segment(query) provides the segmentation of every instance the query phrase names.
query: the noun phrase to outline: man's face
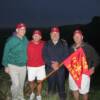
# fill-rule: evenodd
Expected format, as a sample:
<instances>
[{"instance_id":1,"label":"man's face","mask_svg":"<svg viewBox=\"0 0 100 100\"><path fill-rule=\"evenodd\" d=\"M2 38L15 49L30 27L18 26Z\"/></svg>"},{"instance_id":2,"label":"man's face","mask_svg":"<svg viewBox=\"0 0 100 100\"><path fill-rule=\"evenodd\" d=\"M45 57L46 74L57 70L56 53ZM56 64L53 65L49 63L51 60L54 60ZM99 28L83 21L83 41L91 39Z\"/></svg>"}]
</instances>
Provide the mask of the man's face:
<instances>
[{"instance_id":1,"label":"man's face","mask_svg":"<svg viewBox=\"0 0 100 100\"><path fill-rule=\"evenodd\" d=\"M33 34L32 38L35 42L39 42L41 39L42 38L41 35L37 34Z\"/></svg>"},{"instance_id":2,"label":"man's face","mask_svg":"<svg viewBox=\"0 0 100 100\"><path fill-rule=\"evenodd\" d=\"M17 34L22 37L24 36L26 32L26 28L25 27L21 27L21 28L16 29Z\"/></svg>"},{"instance_id":3,"label":"man's face","mask_svg":"<svg viewBox=\"0 0 100 100\"><path fill-rule=\"evenodd\" d=\"M76 44L80 44L83 40L83 37L81 33L78 33L81 31L76 31L74 34L73 39Z\"/></svg>"},{"instance_id":4,"label":"man's face","mask_svg":"<svg viewBox=\"0 0 100 100\"><path fill-rule=\"evenodd\" d=\"M58 41L60 37L60 34L57 32L54 32L50 33L50 34L52 42L53 41Z\"/></svg>"}]
</instances>

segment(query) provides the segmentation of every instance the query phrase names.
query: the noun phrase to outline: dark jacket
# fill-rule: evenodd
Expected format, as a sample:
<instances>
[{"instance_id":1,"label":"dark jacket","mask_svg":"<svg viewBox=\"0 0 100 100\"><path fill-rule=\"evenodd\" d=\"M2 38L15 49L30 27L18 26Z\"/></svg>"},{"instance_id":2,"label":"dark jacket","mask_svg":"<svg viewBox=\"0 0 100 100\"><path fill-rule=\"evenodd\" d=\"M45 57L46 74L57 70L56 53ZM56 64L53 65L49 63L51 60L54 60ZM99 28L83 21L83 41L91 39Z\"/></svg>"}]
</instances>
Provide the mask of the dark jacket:
<instances>
[{"instance_id":1,"label":"dark jacket","mask_svg":"<svg viewBox=\"0 0 100 100\"><path fill-rule=\"evenodd\" d=\"M62 40L59 40L57 44L55 45L53 44L51 40L49 40L45 45L43 51L43 57L47 66L51 68L51 62L54 61L58 61L59 63L63 61L68 55L69 50L68 52L68 46L66 42Z\"/></svg>"},{"instance_id":2,"label":"dark jacket","mask_svg":"<svg viewBox=\"0 0 100 100\"><path fill-rule=\"evenodd\" d=\"M81 46L83 49L85 53L89 67L89 68L98 66L98 65L100 61L100 57L99 56L93 47L87 43L83 43ZM73 53L75 49L75 45L73 45L70 50L70 53Z\"/></svg>"}]
</instances>

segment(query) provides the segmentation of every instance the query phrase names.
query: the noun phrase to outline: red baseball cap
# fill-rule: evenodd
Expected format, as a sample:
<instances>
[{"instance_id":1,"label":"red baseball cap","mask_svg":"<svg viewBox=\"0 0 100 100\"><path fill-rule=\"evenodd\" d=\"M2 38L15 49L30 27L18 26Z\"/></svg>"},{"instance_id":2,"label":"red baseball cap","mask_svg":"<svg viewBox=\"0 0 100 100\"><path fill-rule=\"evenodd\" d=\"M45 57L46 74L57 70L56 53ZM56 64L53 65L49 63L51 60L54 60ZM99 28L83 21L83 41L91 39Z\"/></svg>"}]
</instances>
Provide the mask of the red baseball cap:
<instances>
[{"instance_id":1,"label":"red baseball cap","mask_svg":"<svg viewBox=\"0 0 100 100\"><path fill-rule=\"evenodd\" d=\"M73 35L78 34L83 35L83 33L80 29L76 29L73 34Z\"/></svg>"},{"instance_id":2,"label":"red baseball cap","mask_svg":"<svg viewBox=\"0 0 100 100\"><path fill-rule=\"evenodd\" d=\"M36 31L33 31L33 35L36 34L40 35L41 37L42 33L42 32L38 30L34 30Z\"/></svg>"},{"instance_id":3,"label":"red baseball cap","mask_svg":"<svg viewBox=\"0 0 100 100\"><path fill-rule=\"evenodd\" d=\"M16 25L16 29L18 29L24 27L26 28L26 25L23 23L19 23Z\"/></svg>"},{"instance_id":4,"label":"red baseball cap","mask_svg":"<svg viewBox=\"0 0 100 100\"><path fill-rule=\"evenodd\" d=\"M58 32L59 34L60 31L58 27L53 27L52 29L51 27L51 32Z\"/></svg>"}]
</instances>

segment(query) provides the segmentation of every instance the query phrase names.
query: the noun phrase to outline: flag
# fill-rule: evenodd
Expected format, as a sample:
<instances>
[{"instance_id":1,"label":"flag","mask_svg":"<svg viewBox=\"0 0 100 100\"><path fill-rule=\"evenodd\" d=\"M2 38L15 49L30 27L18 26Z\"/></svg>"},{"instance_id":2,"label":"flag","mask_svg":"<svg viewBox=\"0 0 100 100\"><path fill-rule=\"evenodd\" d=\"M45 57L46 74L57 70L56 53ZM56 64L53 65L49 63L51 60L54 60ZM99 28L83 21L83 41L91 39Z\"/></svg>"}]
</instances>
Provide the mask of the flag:
<instances>
[{"instance_id":1,"label":"flag","mask_svg":"<svg viewBox=\"0 0 100 100\"><path fill-rule=\"evenodd\" d=\"M85 54L82 48L78 48L80 49L76 49L78 50L76 51L69 56L69 57L65 59L63 63L68 70L74 80L79 88L81 88L81 86L82 74L86 74L86 75L90 76L89 70L88 69L88 65Z\"/></svg>"}]
</instances>

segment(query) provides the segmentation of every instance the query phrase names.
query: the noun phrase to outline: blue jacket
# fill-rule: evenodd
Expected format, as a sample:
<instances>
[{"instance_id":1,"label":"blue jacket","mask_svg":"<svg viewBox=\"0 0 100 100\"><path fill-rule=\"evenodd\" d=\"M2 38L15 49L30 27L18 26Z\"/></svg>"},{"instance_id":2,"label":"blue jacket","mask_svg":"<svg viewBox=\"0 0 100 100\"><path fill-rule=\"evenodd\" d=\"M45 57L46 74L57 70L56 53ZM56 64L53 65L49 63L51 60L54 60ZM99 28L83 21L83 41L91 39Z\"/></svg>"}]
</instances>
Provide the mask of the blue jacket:
<instances>
[{"instance_id":1,"label":"blue jacket","mask_svg":"<svg viewBox=\"0 0 100 100\"><path fill-rule=\"evenodd\" d=\"M59 40L57 44L55 46L51 40L49 40L45 45L43 51L43 57L47 66L50 67L51 67L51 62L54 61L58 61L59 63L63 61L68 55L69 50L68 52L68 46L66 42L62 40Z\"/></svg>"}]
</instances>

